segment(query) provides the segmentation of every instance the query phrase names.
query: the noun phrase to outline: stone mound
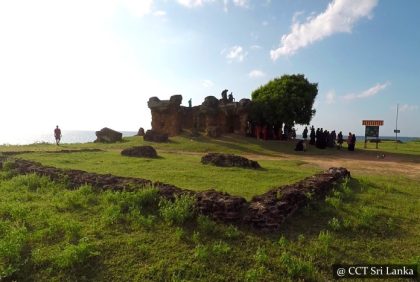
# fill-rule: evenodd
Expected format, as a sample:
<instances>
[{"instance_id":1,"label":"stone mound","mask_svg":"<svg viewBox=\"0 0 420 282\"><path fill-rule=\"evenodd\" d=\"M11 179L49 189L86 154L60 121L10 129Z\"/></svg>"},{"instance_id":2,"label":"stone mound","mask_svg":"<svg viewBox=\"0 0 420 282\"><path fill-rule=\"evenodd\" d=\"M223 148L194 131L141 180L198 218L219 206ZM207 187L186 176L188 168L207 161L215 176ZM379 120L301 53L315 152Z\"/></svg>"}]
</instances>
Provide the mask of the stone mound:
<instances>
[{"instance_id":1,"label":"stone mound","mask_svg":"<svg viewBox=\"0 0 420 282\"><path fill-rule=\"evenodd\" d=\"M121 155L125 156L136 157L155 158L157 157L157 153L155 149L151 146L137 146L133 147L127 148L121 151Z\"/></svg>"},{"instance_id":2,"label":"stone mound","mask_svg":"<svg viewBox=\"0 0 420 282\"><path fill-rule=\"evenodd\" d=\"M246 158L239 156L231 154L211 153L209 153L202 157L201 162L204 164L212 164L216 166L227 167L236 167L249 168L256 169L261 168L258 162L250 160Z\"/></svg>"},{"instance_id":3,"label":"stone mound","mask_svg":"<svg viewBox=\"0 0 420 282\"><path fill-rule=\"evenodd\" d=\"M158 142L167 142L168 140L168 134L164 134L158 133L152 130L147 130L146 134L144 135L144 139L145 141Z\"/></svg>"},{"instance_id":4,"label":"stone mound","mask_svg":"<svg viewBox=\"0 0 420 282\"><path fill-rule=\"evenodd\" d=\"M113 142L122 141L122 133L116 131L106 127L104 129L103 127L100 131L96 131L96 133L97 139L93 142L115 143Z\"/></svg>"}]
</instances>

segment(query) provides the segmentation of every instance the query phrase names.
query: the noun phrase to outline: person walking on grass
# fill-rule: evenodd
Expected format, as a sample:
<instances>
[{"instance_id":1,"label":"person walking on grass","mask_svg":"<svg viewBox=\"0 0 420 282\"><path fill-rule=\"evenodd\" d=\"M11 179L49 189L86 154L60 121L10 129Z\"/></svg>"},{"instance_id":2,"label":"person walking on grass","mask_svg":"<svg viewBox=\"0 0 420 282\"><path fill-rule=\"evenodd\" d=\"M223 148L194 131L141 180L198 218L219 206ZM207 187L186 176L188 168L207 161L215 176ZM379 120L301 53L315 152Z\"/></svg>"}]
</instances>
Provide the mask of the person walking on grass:
<instances>
[{"instance_id":1,"label":"person walking on grass","mask_svg":"<svg viewBox=\"0 0 420 282\"><path fill-rule=\"evenodd\" d=\"M56 145L60 145L59 144L61 140L62 134L61 135L61 130L58 125L57 125L55 129L54 128L54 133L56 144Z\"/></svg>"}]
</instances>

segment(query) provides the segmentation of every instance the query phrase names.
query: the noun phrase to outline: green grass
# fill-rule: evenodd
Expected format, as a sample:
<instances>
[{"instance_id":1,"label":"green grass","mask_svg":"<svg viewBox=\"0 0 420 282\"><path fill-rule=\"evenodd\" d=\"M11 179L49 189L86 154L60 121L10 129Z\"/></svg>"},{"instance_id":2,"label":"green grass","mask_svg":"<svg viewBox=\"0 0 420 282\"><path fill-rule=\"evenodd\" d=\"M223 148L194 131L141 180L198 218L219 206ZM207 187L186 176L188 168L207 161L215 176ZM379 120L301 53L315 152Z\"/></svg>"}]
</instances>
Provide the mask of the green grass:
<instances>
[{"instance_id":1,"label":"green grass","mask_svg":"<svg viewBox=\"0 0 420 282\"><path fill-rule=\"evenodd\" d=\"M354 179L345 185L339 187L329 196L341 199L339 207L325 202L317 202L301 211L284 224L280 232L269 234L259 234L247 229L216 223L203 216L192 217L183 204L177 205L175 218L185 218L167 223L166 204L160 205L152 187L140 192L116 192L95 193L88 185L75 190L66 190L63 184L52 182L45 178L33 175L11 177L2 171L0 178L0 276L12 280L27 281L198 281L295 281L299 279L318 281L332 280L331 265L336 262L345 263L419 263L420 245L418 239L420 232L420 192L415 181L402 177L366 177ZM328 222L335 217L339 223L339 228L332 228Z\"/></svg>"},{"instance_id":2,"label":"green grass","mask_svg":"<svg viewBox=\"0 0 420 282\"><path fill-rule=\"evenodd\" d=\"M420 187L417 180L398 173L383 175L353 174L354 179L336 188L324 201L316 202L298 212L284 224L279 232L262 234L243 226L232 226L214 222L207 217L191 214L191 202L184 198L173 204L159 200L153 186L137 192L110 192L96 193L87 185L75 190L67 190L64 184L52 182L46 178L33 175L15 176L4 170L0 174L0 280L33 281L295 281L299 280L314 281L332 280L331 265L335 263L362 264L420 263ZM294 153L292 142L260 141L231 135L216 140L203 137L192 141L184 136L173 138L168 144L153 144L161 157L157 159L139 159L120 156L122 148L148 143L137 137L126 138L124 142L113 144L66 144L59 147L47 144L37 144L26 146L0 146L0 151L33 150L37 152L17 156L62 168L80 169L93 172L145 178L168 183L194 190L213 188L249 198L270 188L297 181L321 169L298 159L302 154L322 158L345 156L352 154L346 151L312 149L305 153ZM221 168L200 164L200 158L206 152L227 152L256 158L264 169L260 170ZM380 149L408 160L418 161L420 142L400 143L397 152L392 150L393 143L380 143ZM99 148L104 152L44 153L64 149L78 149ZM358 153L376 154L376 149L371 152L358 150Z\"/></svg>"},{"instance_id":3,"label":"green grass","mask_svg":"<svg viewBox=\"0 0 420 282\"><path fill-rule=\"evenodd\" d=\"M109 151L107 152L91 152L66 154L36 153L20 155L20 157L37 161L43 164L68 169L79 169L99 173L109 173L120 176L137 177L168 183L184 188L198 191L212 188L235 195L240 195L249 198L267 191L271 188L295 182L320 171L318 167L304 166L305 162L294 160L263 160L259 162L263 169L256 170L237 168L224 168L201 164L201 154L171 153L158 153L162 158L154 159L146 159L121 156L118 151Z\"/></svg>"}]
</instances>

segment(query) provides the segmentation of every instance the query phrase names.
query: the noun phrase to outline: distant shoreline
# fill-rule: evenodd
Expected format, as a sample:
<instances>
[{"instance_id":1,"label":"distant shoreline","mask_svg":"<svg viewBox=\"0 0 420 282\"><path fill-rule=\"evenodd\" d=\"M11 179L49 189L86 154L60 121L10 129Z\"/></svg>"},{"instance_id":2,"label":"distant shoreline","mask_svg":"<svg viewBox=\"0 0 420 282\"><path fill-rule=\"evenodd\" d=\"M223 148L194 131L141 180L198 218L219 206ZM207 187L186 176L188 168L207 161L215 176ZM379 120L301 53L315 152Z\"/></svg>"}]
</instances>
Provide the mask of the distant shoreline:
<instances>
[{"instance_id":1,"label":"distant shoreline","mask_svg":"<svg viewBox=\"0 0 420 282\"><path fill-rule=\"evenodd\" d=\"M28 145L38 143L55 143L54 137L52 133L42 133L37 135L33 135L13 137L8 138L0 137L0 146L5 145ZM66 144L85 143L93 142L96 138L95 131L71 130L63 130L63 136L61 142ZM398 136L398 140L405 143L406 142L420 140L420 137L402 137ZM136 135L138 133L135 131L119 131L123 133L123 137L127 137ZM395 136L381 136L379 139L383 141L395 141ZM364 141L364 136L357 136L357 141ZM297 138L302 138L302 135L297 135Z\"/></svg>"}]
</instances>

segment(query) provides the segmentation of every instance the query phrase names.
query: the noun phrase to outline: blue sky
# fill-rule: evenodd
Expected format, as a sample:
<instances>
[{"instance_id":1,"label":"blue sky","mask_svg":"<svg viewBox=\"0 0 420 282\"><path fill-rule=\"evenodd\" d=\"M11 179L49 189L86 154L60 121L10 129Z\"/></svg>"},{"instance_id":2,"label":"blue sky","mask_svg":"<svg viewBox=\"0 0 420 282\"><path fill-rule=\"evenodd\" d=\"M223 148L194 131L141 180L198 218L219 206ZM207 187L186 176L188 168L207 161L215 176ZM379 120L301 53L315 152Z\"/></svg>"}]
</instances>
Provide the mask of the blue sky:
<instances>
[{"instance_id":1,"label":"blue sky","mask_svg":"<svg viewBox=\"0 0 420 282\"><path fill-rule=\"evenodd\" d=\"M59 1L55 0L25 1L0 1L0 93L2 109L0 113L0 135L28 132L50 131L57 123L64 129L97 130L106 126L120 130L137 130L140 126L150 128L150 114L146 101L153 95L165 100L174 94L183 94L185 105L190 97L195 105L200 104L207 95L219 96L223 89L228 88L237 99L250 98L252 91L274 78L285 74L302 73L312 82L318 83L319 91L315 106L317 112L311 125L363 134L362 119L385 119L380 135L392 135L395 127L395 107L400 104L399 127L403 136L420 136L420 55L420 20L417 14L420 9L420 1L362 0L309 1L296 0L189 0Z\"/></svg>"}]
</instances>

